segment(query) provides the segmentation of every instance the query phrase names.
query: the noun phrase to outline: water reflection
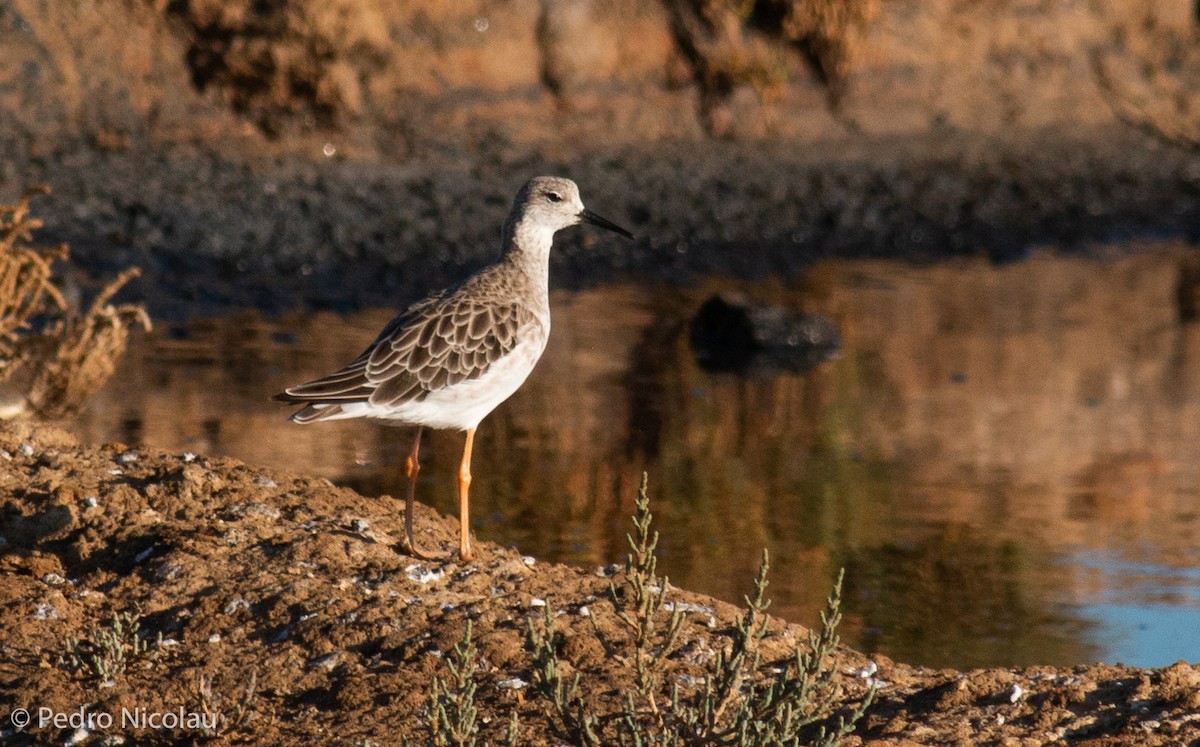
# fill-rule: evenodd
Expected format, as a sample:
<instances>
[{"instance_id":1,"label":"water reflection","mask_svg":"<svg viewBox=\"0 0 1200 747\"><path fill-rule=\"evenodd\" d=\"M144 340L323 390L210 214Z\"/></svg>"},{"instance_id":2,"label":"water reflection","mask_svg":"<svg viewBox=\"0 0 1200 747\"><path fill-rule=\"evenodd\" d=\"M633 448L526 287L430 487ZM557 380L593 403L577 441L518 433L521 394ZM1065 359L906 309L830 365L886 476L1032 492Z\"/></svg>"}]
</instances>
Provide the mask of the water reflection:
<instances>
[{"instance_id":1,"label":"water reflection","mask_svg":"<svg viewBox=\"0 0 1200 747\"><path fill-rule=\"evenodd\" d=\"M650 471L666 572L679 584L735 601L746 592L762 546L772 549L775 612L813 623L837 567L848 567L846 641L916 663L958 666L1115 660L1162 665L1153 653L1200 659L1200 639L1182 654L1147 639L1175 626L1130 625L1130 610L1163 608L1200 628L1197 595L1162 593L1186 569L1200 564L1200 380L1198 328L1187 314L1197 272L1186 249L1168 249L1100 261L1043 257L999 268L973 261L919 268L884 262L839 262L817 266L799 289L767 283L734 287L766 304L821 314L841 326L843 353L802 376L746 377L701 372L687 343L687 322L701 301L733 284L715 282L685 292L618 286L553 298L555 330L545 357L522 390L483 423L477 440L472 501L478 535L547 558L595 565L620 560L638 476ZM75 426L87 438L234 455L244 460L328 477L371 494L399 492L408 434L360 421L294 427L267 397L285 384L333 370L358 353L391 315L382 310L349 318L321 315L267 322L251 315L197 323L146 338L131 348L119 374ZM421 499L454 514L453 477L462 435L436 432L426 444Z\"/></svg>"}]
</instances>

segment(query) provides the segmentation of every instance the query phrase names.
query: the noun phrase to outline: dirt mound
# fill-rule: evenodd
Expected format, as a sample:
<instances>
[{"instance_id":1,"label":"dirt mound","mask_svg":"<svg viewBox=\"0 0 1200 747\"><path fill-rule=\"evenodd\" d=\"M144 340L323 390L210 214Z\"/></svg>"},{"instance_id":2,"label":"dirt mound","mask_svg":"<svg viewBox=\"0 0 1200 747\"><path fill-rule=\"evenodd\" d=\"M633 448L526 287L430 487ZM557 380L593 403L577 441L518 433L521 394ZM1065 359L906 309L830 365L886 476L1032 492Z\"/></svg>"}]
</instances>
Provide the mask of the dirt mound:
<instances>
[{"instance_id":1,"label":"dirt mound","mask_svg":"<svg viewBox=\"0 0 1200 747\"><path fill-rule=\"evenodd\" d=\"M0 381L17 402L5 404L11 417L27 407L42 417L55 417L75 412L108 380L126 346L129 327L151 328L150 319L143 308L131 305L114 306L108 302L139 270L130 268L100 291L85 312L71 307L53 279L60 271L52 264L67 257L67 246L39 248L31 244L33 231L41 227L42 222L29 216L29 198L45 188L28 191L15 205L0 205Z\"/></svg>"},{"instance_id":2,"label":"dirt mound","mask_svg":"<svg viewBox=\"0 0 1200 747\"><path fill-rule=\"evenodd\" d=\"M482 737L500 744L517 713L519 744L551 744L563 740L532 684L537 676L526 628L550 607L557 611L560 666L579 673L587 703L619 703L632 678L632 663L600 644L622 634L606 589L624 575L540 563L513 550L480 542L477 563L424 564L395 552L403 531L402 502L389 497L368 498L318 480L190 454L138 454L118 445L86 450L61 431L21 426L0 430L0 589L1 688L7 708L30 708L31 724L16 730L6 712L0 731L6 744L96 743L189 744L205 739L206 717L225 741L281 745L395 743L403 736L425 744L432 681L453 682L449 666L469 624L477 650L474 698ZM927 671L844 650L833 661L841 714L860 701L870 680L882 688L848 743L1000 743L1009 738L1073 738L1111 745L1176 744L1200 737L1199 671L1184 664L1155 671L1106 666L1027 670ZM715 651L724 649L733 636L736 609L718 601L671 589L667 600L686 611L679 645L664 671L670 682L695 684ZM778 662L806 641L807 631L774 619L763 642L764 662ZM418 506L417 526L427 546L453 546L455 522Z\"/></svg>"}]
</instances>

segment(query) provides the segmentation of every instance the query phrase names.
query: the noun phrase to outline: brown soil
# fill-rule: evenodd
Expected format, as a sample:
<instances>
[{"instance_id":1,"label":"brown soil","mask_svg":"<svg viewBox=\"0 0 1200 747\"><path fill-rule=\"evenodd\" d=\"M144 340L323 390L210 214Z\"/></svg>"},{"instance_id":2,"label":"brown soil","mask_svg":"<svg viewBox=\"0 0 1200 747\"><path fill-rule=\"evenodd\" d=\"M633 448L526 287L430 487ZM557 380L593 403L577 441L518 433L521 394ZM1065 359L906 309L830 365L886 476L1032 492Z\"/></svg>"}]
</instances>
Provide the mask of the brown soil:
<instances>
[{"instance_id":1,"label":"brown soil","mask_svg":"<svg viewBox=\"0 0 1200 747\"><path fill-rule=\"evenodd\" d=\"M4 537L0 576L0 698L4 744L59 744L74 737L88 744L185 744L209 740L194 731L113 726L81 735L73 726L12 729L7 712L14 708L114 714L137 707L156 712L200 712L203 703L229 717L222 741L264 744L396 744L402 735L424 744L426 700L434 675L448 676L443 659L471 623L481 656L478 693L483 737L499 744L513 710L520 715L522 744L558 744L539 705L502 680L532 680L524 629L543 599L561 613L562 658L581 674L590 703L607 704L627 687L630 663L603 650L590 626L617 635L605 572L534 562L514 550L479 541L475 563L422 563L395 551L403 530L402 502L392 497L366 497L321 480L261 469L229 459L131 452L121 445L85 449L64 431L12 425L0 432L0 536ZM883 689L848 744L1039 744L1061 739L1104 745L1184 744L1200 738L1200 669L1181 663L1157 671L1105 665L937 672L873 657ZM117 612L138 610L150 648L109 681L69 665L70 639L87 640ZM669 661L668 678L703 674L704 654L725 646L736 608L686 591L672 591L672 600L696 604L685 623L680 654ZM843 649L836 663L846 711L862 699L868 656ZM457 522L418 506L417 532L426 546L452 547ZM764 645L765 661L776 660L807 638L805 629L775 619ZM233 725L239 703L252 717ZM202 679L210 683L211 694L200 695Z\"/></svg>"}]
</instances>

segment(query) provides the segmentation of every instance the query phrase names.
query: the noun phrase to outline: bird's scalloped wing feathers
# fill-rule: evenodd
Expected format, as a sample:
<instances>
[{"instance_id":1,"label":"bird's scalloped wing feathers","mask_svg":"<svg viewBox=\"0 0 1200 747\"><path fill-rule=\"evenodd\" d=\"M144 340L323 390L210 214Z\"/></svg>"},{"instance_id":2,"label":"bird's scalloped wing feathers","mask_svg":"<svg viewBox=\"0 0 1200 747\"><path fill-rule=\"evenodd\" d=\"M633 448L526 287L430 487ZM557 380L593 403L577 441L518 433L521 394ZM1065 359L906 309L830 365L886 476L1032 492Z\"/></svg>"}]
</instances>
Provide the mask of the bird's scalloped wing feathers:
<instances>
[{"instance_id":1,"label":"bird's scalloped wing feathers","mask_svg":"<svg viewBox=\"0 0 1200 747\"><path fill-rule=\"evenodd\" d=\"M496 361L514 349L518 343L520 326L535 321L532 312L518 304L498 306L463 297L452 298L412 320L409 324L393 329L387 340L380 340L366 360L365 374L368 384L376 387L369 399L370 404L386 406L422 398L428 393L482 376Z\"/></svg>"},{"instance_id":2,"label":"bird's scalloped wing feathers","mask_svg":"<svg viewBox=\"0 0 1200 747\"><path fill-rule=\"evenodd\" d=\"M374 342L348 366L325 377L288 389L275 399L294 403L339 404L367 402L373 405L386 406L422 399L430 393L481 376L500 358L517 347L521 325L536 323L536 318L530 310L518 304L496 306L460 294L447 297L433 297L409 308L386 326Z\"/></svg>"},{"instance_id":3,"label":"bird's scalloped wing feathers","mask_svg":"<svg viewBox=\"0 0 1200 747\"><path fill-rule=\"evenodd\" d=\"M342 408L337 405L322 406L308 405L292 415L290 419L297 423L304 424L334 418L342 413Z\"/></svg>"},{"instance_id":4,"label":"bird's scalloped wing feathers","mask_svg":"<svg viewBox=\"0 0 1200 747\"><path fill-rule=\"evenodd\" d=\"M373 351L387 340L393 333L420 318L442 298L440 293L410 306L390 321L368 347L347 366L333 373L306 383L291 387L272 398L278 401L293 403L347 403L368 401L375 388L366 375L366 364Z\"/></svg>"},{"instance_id":5,"label":"bird's scalloped wing feathers","mask_svg":"<svg viewBox=\"0 0 1200 747\"><path fill-rule=\"evenodd\" d=\"M309 402L326 403L346 402L345 403L366 401L374 389L368 386L364 373L366 364L357 362L332 374L310 382L289 388L274 398L278 401L293 403Z\"/></svg>"}]
</instances>

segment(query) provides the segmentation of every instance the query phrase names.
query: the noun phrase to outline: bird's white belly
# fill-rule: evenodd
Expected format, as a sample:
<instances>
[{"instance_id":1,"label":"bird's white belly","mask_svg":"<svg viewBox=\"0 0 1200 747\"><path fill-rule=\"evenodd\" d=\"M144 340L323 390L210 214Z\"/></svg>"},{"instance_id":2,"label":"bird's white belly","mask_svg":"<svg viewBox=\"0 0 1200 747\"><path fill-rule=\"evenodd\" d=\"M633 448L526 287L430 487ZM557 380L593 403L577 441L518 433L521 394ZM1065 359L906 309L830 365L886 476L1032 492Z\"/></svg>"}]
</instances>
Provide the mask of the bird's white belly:
<instances>
[{"instance_id":1,"label":"bird's white belly","mask_svg":"<svg viewBox=\"0 0 1200 747\"><path fill-rule=\"evenodd\" d=\"M514 393L525 381L544 351L545 338L519 344L507 355L492 365L484 375L431 393L422 400L410 402L386 410L372 409L360 414L378 420L395 421L395 425L418 425L436 429L449 429L464 430L476 427L483 418Z\"/></svg>"}]
</instances>

